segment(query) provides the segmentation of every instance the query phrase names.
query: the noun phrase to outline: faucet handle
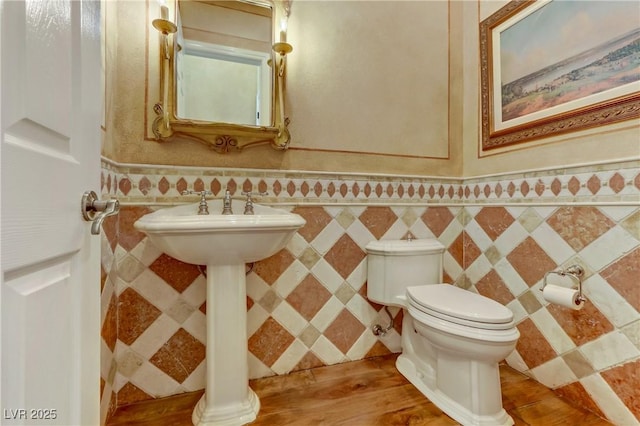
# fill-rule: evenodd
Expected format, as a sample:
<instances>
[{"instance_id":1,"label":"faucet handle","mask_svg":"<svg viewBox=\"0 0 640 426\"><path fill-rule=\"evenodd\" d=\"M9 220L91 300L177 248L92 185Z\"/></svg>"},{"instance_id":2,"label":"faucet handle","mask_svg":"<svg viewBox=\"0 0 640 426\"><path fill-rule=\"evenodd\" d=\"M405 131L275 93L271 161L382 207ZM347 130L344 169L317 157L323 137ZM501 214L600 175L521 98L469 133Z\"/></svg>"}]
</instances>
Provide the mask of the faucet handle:
<instances>
[{"instance_id":1,"label":"faucet handle","mask_svg":"<svg viewBox=\"0 0 640 426\"><path fill-rule=\"evenodd\" d=\"M254 193L250 191L244 191L240 194L247 197L244 213L246 215L252 215L254 214L253 205L253 201L252 197L254 194L262 196L268 195L268 192L262 192Z\"/></svg>"},{"instance_id":2,"label":"faucet handle","mask_svg":"<svg viewBox=\"0 0 640 426\"><path fill-rule=\"evenodd\" d=\"M199 191L185 190L180 194L185 195L192 195L190 194L199 195L201 197L198 211L198 215L208 215L209 213L206 198L207 195L212 195L212 192L207 190Z\"/></svg>"},{"instance_id":3,"label":"faucet handle","mask_svg":"<svg viewBox=\"0 0 640 426\"><path fill-rule=\"evenodd\" d=\"M181 192L181 195L199 195L203 198L209 195L213 195L211 191L205 190L201 191L185 190Z\"/></svg>"}]
</instances>

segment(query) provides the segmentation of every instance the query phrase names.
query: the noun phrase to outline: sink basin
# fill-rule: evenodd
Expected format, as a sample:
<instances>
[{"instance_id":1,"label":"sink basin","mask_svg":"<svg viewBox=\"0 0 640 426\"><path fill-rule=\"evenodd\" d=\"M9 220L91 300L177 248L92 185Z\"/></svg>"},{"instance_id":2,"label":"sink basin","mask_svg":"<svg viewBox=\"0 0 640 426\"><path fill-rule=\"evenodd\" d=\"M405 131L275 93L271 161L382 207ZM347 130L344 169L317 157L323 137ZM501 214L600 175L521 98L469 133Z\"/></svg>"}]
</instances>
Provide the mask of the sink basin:
<instances>
[{"instance_id":1,"label":"sink basin","mask_svg":"<svg viewBox=\"0 0 640 426\"><path fill-rule=\"evenodd\" d=\"M192 416L193 424L199 426L231 426L247 424L255 420L260 408L259 398L248 385L248 356L245 264L266 258L283 249L296 231L305 224L305 220L298 215L274 208L254 204L254 215L233 214L222 215L223 200L208 201L209 215L197 215L199 203L162 209L144 216L134 223L135 228L147 234L151 242L170 256L187 263L206 265L207 273L206 300L206 382L205 393L194 409ZM236 205L235 209L242 209L243 205Z\"/></svg>"},{"instance_id":2,"label":"sink basin","mask_svg":"<svg viewBox=\"0 0 640 426\"><path fill-rule=\"evenodd\" d=\"M298 215L266 206L254 204L254 215L233 214L229 215L222 215L222 200L213 200L208 202L210 215L197 215L198 203L162 209L141 218L134 224L135 228L146 233L152 242L160 249L171 256L186 263L201 265L225 265L254 262L269 257L283 248L299 228L305 224L305 220ZM236 205L236 209L243 207Z\"/></svg>"}]
</instances>

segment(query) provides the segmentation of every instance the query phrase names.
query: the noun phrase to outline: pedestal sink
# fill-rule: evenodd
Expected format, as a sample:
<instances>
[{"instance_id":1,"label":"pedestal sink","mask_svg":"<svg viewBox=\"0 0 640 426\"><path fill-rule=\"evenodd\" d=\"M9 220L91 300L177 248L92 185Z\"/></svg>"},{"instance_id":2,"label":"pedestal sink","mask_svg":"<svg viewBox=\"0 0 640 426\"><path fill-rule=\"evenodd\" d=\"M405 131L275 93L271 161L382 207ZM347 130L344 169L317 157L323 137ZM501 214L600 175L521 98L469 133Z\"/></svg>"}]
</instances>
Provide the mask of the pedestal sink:
<instances>
[{"instance_id":1,"label":"pedestal sink","mask_svg":"<svg viewBox=\"0 0 640 426\"><path fill-rule=\"evenodd\" d=\"M261 205L254 205L255 215L222 215L222 200L209 201L209 215L198 215L198 204L185 205L158 210L139 219L133 226L147 234L152 243L169 255L186 263L207 265L207 331L206 354L207 372L205 393L194 410L192 417L193 425L240 425L248 423L255 419L260 407L259 398L248 386L248 349L246 327L246 293L245 264L266 258L283 249L295 232L306 223L300 216L281 210Z\"/></svg>"}]
</instances>

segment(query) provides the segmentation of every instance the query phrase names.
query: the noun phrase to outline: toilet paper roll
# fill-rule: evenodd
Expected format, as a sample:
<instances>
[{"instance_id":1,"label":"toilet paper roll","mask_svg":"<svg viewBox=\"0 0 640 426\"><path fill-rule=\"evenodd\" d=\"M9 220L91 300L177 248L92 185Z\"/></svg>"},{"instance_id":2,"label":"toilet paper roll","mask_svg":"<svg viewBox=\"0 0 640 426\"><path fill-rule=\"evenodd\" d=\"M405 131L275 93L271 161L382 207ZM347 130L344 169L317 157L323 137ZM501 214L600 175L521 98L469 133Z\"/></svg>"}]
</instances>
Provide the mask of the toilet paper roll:
<instances>
[{"instance_id":1,"label":"toilet paper roll","mask_svg":"<svg viewBox=\"0 0 640 426\"><path fill-rule=\"evenodd\" d=\"M551 303L577 310L583 309L584 301L579 298L579 290L553 285L546 285L543 290L543 298L547 301Z\"/></svg>"}]
</instances>

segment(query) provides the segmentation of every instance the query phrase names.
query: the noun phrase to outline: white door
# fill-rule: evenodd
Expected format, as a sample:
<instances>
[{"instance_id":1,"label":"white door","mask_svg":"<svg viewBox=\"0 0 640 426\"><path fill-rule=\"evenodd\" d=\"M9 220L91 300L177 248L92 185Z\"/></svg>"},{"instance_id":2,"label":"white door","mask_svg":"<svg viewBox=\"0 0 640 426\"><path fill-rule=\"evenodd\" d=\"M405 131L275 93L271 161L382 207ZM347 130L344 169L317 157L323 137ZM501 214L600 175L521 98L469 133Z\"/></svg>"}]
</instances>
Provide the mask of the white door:
<instances>
[{"instance_id":1,"label":"white door","mask_svg":"<svg viewBox=\"0 0 640 426\"><path fill-rule=\"evenodd\" d=\"M83 191L93 190L99 193L101 92L100 85L100 3L92 1L56 0L10 0L0 2L0 142L1 264L0 287L1 354L0 420L3 424L73 425L99 425L99 348L100 330L99 237L90 235L90 223L84 222L79 208Z\"/></svg>"}]
</instances>

